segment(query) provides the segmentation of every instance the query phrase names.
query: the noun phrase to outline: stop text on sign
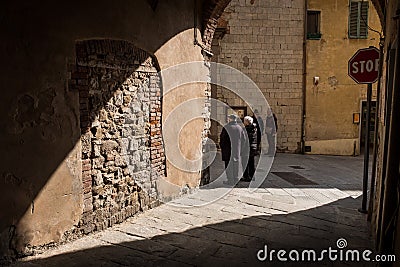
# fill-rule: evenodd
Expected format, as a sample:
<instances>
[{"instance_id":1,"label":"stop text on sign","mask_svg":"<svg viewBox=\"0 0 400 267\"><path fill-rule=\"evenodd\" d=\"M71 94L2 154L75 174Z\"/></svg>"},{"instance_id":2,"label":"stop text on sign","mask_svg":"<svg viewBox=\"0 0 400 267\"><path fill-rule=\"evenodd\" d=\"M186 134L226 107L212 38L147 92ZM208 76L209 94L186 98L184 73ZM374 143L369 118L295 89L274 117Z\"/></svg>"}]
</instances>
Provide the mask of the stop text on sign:
<instances>
[{"instance_id":1,"label":"stop text on sign","mask_svg":"<svg viewBox=\"0 0 400 267\"><path fill-rule=\"evenodd\" d=\"M375 62L372 60L365 61L353 62L352 65L351 73L356 74L360 72L360 73L376 71L377 73L379 70L379 58L374 60L376 61Z\"/></svg>"}]
</instances>

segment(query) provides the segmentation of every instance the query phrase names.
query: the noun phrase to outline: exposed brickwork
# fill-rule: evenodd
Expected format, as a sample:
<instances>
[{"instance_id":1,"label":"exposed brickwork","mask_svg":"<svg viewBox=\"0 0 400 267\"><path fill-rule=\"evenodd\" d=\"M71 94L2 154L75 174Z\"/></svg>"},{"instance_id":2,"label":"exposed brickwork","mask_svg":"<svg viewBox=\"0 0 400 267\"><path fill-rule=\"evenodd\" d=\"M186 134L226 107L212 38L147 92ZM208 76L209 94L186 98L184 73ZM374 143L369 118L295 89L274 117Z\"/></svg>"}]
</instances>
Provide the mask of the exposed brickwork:
<instances>
[{"instance_id":1,"label":"exposed brickwork","mask_svg":"<svg viewBox=\"0 0 400 267\"><path fill-rule=\"evenodd\" d=\"M84 199L83 216L75 232L84 234L97 230L101 230L125 219L141 210L145 210L158 204L157 197L156 180L166 175L164 149L161 130L161 110L162 110L160 81L154 60L149 54L124 41L103 40L79 41L76 46L77 66L71 73L70 88L79 90L82 156L82 179Z\"/></svg>"},{"instance_id":2,"label":"exposed brickwork","mask_svg":"<svg viewBox=\"0 0 400 267\"><path fill-rule=\"evenodd\" d=\"M161 177L166 175L166 167L164 149L162 135L161 121L162 111L161 94L160 85L161 81L158 75L150 75L150 82L149 86L150 90L150 117L149 121L150 125L150 147L151 151L150 155L151 167L153 171L154 171Z\"/></svg>"},{"instance_id":3,"label":"exposed brickwork","mask_svg":"<svg viewBox=\"0 0 400 267\"><path fill-rule=\"evenodd\" d=\"M204 2L203 9L203 42L206 46L208 50L211 50L211 46L214 34L216 29L218 25L218 20L227 6L231 0L208 0Z\"/></svg>"},{"instance_id":4,"label":"exposed brickwork","mask_svg":"<svg viewBox=\"0 0 400 267\"><path fill-rule=\"evenodd\" d=\"M299 152L301 137L302 109L303 50L304 22L304 0L280 1L259 1L232 0L221 17L228 22L228 28L219 43L219 53L217 61L235 68L247 75L257 84L277 116L279 129L277 140L278 151ZM217 87L217 98L231 106L247 106L244 102L234 94L223 88ZM253 108L257 108L265 120L267 109L259 99L253 99L251 104ZM225 108L217 111L221 121L225 121ZM222 127L217 127L219 133ZM250 108L247 113L251 115Z\"/></svg>"},{"instance_id":5,"label":"exposed brickwork","mask_svg":"<svg viewBox=\"0 0 400 267\"><path fill-rule=\"evenodd\" d=\"M205 99L203 116L204 122L204 126L202 134L202 151L203 155L202 160L202 168L200 186L210 183L210 168L209 163L213 161L209 159L211 158L210 152L209 146L208 139L210 135L211 119L211 85L212 84L208 83L204 93L204 97ZM205 64L210 68L210 62L207 58ZM211 74L211 68L209 73ZM211 81L211 76L210 79Z\"/></svg>"}]
</instances>

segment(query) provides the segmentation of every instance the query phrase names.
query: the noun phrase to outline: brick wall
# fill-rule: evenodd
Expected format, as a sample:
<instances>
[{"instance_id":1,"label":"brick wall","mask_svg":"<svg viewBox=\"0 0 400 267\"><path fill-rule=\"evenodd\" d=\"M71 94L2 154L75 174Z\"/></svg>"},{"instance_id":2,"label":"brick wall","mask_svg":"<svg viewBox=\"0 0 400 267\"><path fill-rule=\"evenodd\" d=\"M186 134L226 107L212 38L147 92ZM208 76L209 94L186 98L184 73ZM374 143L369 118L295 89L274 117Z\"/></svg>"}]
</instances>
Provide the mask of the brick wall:
<instances>
[{"instance_id":1,"label":"brick wall","mask_svg":"<svg viewBox=\"0 0 400 267\"><path fill-rule=\"evenodd\" d=\"M278 151L298 152L300 148L302 116L303 59L304 13L304 0L287 0L283 1L271 0L233 0L228 6L221 18L228 23L225 35L218 42L218 58L214 60L238 69L251 78L259 87L277 116L279 129L277 139L277 145ZM220 87L216 87L216 97L231 106L247 106L244 102L235 95ZM257 108L265 120L267 108L259 99L253 99L252 108ZM223 122L226 118L225 109L218 109L218 115ZM252 114L249 108L248 114ZM218 127L218 133L222 130Z\"/></svg>"},{"instance_id":2,"label":"brick wall","mask_svg":"<svg viewBox=\"0 0 400 267\"><path fill-rule=\"evenodd\" d=\"M79 90L82 155L82 173L84 201L83 216L78 228L78 232L87 233L96 230L101 230L123 220L136 213L158 204L157 197L157 179L166 175L163 141L161 133L161 90L160 81L154 60L149 54L124 41L103 40L79 41L76 46L77 58L77 65L71 74L70 87L74 88Z\"/></svg>"}]
</instances>

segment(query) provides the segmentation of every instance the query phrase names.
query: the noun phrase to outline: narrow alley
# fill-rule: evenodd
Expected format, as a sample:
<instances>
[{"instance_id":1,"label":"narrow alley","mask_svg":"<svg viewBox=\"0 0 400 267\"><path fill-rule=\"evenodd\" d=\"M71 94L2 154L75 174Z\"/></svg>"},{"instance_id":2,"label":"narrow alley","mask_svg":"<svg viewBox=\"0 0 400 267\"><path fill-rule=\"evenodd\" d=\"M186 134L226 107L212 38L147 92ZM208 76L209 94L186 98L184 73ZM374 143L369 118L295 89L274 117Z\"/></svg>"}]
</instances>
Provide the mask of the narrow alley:
<instances>
[{"instance_id":1,"label":"narrow alley","mask_svg":"<svg viewBox=\"0 0 400 267\"><path fill-rule=\"evenodd\" d=\"M4 1L0 13L2 38L0 53L2 58L0 112L0 266L208 266L400 266L400 27L400 0L248 0L22 1Z\"/></svg>"},{"instance_id":2,"label":"narrow alley","mask_svg":"<svg viewBox=\"0 0 400 267\"><path fill-rule=\"evenodd\" d=\"M361 251L375 249L366 216L357 211L361 203L363 157L345 157L285 154L277 154L270 173L262 185L253 192L248 191L248 182L241 182L227 194L221 198L210 203L206 203L209 195L225 188L201 189L198 193L183 197L202 199L205 204L197 207L180 207L176 205L182 200L177 200L146 211L106 230L48 250L41 254L25 258L11 266L229 266L254 266L258 265L281 266L375 266L367 262L331 260L326 256L322 261L318 260L321 251L330 247ZM261 261L257 257L263 256L264 252L260 253L267 246L268 251L281 249L316 250L318 262L312 260L301 262L282 262L274 255ZM218 177L223 169L219 154L211 168L212 178ZM263 166L264 162L260 162L258 175L263 175Z\"/></svg>"}]
</instances>

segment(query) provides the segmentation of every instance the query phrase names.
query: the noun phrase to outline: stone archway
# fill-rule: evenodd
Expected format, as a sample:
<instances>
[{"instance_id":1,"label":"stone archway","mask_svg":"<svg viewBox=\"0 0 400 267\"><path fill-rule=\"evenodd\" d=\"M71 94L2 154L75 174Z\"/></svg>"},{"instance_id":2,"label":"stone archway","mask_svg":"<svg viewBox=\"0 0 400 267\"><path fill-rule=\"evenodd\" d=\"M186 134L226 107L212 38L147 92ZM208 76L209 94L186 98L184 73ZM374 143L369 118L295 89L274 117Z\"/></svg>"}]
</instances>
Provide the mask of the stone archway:
<instances>
[{"instance_id":1,"label":"stone archway","mask_svg":"<svg viewBox=\"0 0 400 267\"><path fill-rule=\"evenodd\" d=\"M203 7L203 42L209 51L211 49L212 41L216 30L218 26L218 20L223 13L225 9L232 0L205 0Z\"/></svg>"},{"instance_id":2,"label":"stone archway","mask_svg":"<svg viewBox=\"0 0 400 267\"><path fill-rule=\"evenodd\" d=\"M71 82L79 91L82 158L82 177L84 206L82 219L80 223L85 233L106 228L131 216L140 210L144 210L158 204L157 197L157 180L166 175L166 171L164 151L161 129L162 115L161 82L158 73L159 68L156 59L147 52L136 47L129 42L118 40L89 40L77 42L76 47L77 64L71 75Z\"/></svg>"}]
</instances>

